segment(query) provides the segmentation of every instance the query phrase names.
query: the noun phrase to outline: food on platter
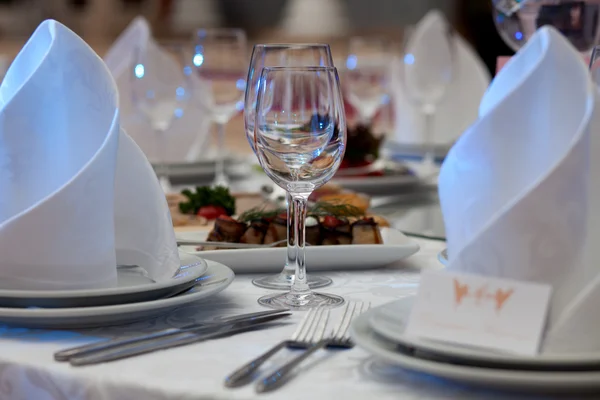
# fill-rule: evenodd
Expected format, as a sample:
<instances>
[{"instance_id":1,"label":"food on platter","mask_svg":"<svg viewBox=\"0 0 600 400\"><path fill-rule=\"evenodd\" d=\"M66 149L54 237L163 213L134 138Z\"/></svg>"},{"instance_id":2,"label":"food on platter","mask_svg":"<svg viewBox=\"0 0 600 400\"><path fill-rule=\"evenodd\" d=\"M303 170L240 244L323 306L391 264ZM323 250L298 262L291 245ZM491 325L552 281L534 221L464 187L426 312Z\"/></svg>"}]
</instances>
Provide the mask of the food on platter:
<instances>
[{"instance_id":1,"label":"food on platter","mask_svg":"<svg viewBox=\"0 0 600 400\"><path fill-rule=\"evenodd\" d=\"M387 163L392 165L387 165L379 159L381 145L385 135L381 134L376 134L370 125L360 123L352 127L347 127L347 137L345 153L336 177L353 178L376 177L407 175L414 175L414 171L402 164L393 162ZM323 125L329 123L329 116L323 115L315 114L306 128L309 129L316 124ZM338 126L334 127L334 136L339 133Z\"/></svg>"},{"instance_id":2,"label":"food on platter","mask_svg":"<svg viewBox=\"0 0 600 400\"><path fill-rule=\"evenodd\" d=\"M383 242L380 232L380 224L375 218L367 216L364 210L349 204L335 204L319 201L309 206L306 224L306 243L313 246L325 245L374 244L382 244ZM287 218L285 210L266 210L258 206L242 214L237 218L224 215L216 218L213 230L208 235L208 241L231 243L270 244L287 239ZM211 250L224 249L224 247L204 246L198 250ZM285 246L284 242L278 246ZM384 221L380 216L379 221Z\"/></svg>"},{"instance_id":3,"label":"food on platter","mask_svg":"<svg viewBox=\"0 0 600 400\"><path fill-rule=\"evenodd\" d=\"M222 215L233 215L236 210L236 198L231 194L227 188L221 187L197 187L193 190L183 190L180 194L167 194L167 201L169 205L174 226L205 226L218 217Z\"/></svg>"},{"instance_id":4,"label":"food on platter","mask_svg":"<svg viewBox=\"0 0 600 400\"><path fill-rule=\"evenodd\" d=\"M338 193L325 194L319 197L319 201L339 205L347 204L357 208L362 211L366 212L370 205L370 198L367 196L362 194L350 192L342 192Z\"/></svg>"}]
</instances>

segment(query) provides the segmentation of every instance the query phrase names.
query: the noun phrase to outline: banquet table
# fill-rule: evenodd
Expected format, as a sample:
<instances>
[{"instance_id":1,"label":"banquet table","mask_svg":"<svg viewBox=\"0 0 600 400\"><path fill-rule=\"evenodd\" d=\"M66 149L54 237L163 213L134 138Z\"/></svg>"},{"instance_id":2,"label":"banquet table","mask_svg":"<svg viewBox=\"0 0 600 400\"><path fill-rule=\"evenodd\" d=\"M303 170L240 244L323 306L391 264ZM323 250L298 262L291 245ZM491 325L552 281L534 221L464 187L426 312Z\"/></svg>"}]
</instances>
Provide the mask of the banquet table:
<instances>
[{"instance_id":1,"label":"banquet table","mask_svg":"<svg viewBox=\"0 0 600 400\"><path fill-rule=\"evenodd\" d=\"M236 389L226 389L222 383L227 374L291 334L304 313L294 313L292 317L273 327L114 362L86 367L74 367L52 360L55 351L99 339L169 327L175 327L194 322L261 310L256 299L270 291L251 285L252 275L238 275L230 287L217 296L174 311L157 319L138 322L128 325L76 331L34 330L0 326L0 398L47 400L120 400L139 399L150 400L283 398L288 399L391 399L413 400L430 399L504 399L527 398L513 394L504 394L461 386L434 378L409 372L379 361L360 348L340 351L322 351L302 365L297 376L280 389L269 394L257 395L251 385ZM335 283L326 290L352 300L370 302L373 307L416 292L420 271L425 268L441 268L437 255L445 246L445 242L415 238L421 247L420 251L410 258L385 268L350 272L329 272ZM286 351L267 364L264 372L287 359L292 351ZM328 326L333 326L341 316L342 307L332 311Z\"/></svg>"}]
</instances>

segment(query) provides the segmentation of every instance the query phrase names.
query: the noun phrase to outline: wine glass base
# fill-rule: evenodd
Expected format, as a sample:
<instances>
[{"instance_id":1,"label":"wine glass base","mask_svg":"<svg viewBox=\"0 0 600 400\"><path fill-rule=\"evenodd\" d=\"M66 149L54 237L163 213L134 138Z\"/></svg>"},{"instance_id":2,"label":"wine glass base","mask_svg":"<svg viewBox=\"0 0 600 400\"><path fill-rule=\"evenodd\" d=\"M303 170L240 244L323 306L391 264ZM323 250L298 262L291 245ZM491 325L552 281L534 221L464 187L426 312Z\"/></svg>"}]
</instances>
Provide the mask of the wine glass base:
<instances>
[{"instance_id":1,"label":"wine glass base","mask_svg":"<svg viewBox=\"0 0 600 400\"><path fill-rule=\"evenodd\" d=\"M252 282L255 286L268 289L288 291L291 289L293 275L280 274L276 275L266 276L253 279ZM332 284L332 279L325 277L311 275L307 277L307 283L311 289L319 288L328 286Z\"/></svg>"},{"instance_id":2,"label":"wine glass base","mask_svg":"<svg viewBox=\"0 0 600 400\"><path fill-rule=\"evenodd\" d=\"M258 303L268 308L279 309L285 308L294 311L300 311L307 310L318 307L333 308L338 307L345 303L342 297L336 295L310 292L304 295L294 295L290 292L287 293L264 296L258 299Z\"/></svg>"}]
</instances>

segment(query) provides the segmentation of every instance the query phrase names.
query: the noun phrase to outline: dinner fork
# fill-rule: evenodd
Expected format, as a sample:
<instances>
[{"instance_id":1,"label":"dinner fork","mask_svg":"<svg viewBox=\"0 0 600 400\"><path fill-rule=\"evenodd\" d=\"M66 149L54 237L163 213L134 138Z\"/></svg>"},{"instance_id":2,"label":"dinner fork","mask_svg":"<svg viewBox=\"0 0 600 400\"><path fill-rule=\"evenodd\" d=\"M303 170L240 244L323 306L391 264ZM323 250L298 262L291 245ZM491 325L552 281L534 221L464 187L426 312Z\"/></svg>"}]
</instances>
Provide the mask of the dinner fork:
<instances>
[{"instance_id":1,"label":"dinner fork","mask_svg":"<svg viewBox=\"0 0 600 400\"><path fill-rule=\"evenodd\" d=\"M341 319L336 328L334 328L331 334L328 338L323 339L323 336L310 347L305 352L289 361L266 377L258 381L255 388L258 393L262 393L274 390L282 386L285 382L289 380L288 377L293 370L306 359L320 349L327 348L350 349L354 347L354 343L352 342L348 332L350 325L355 318L370 308L370 303L358 302L351 302L346 305Z\"/></svg>"},{"instance_id":2,"label":"dinner fork","mask_svg":"<svg viewBox=\"0 0 600 400\"><path fill-rule=\"evenodd\" d=\"M225 378L225 386L233 388L241 386L249 382L257 370L271 357L284 348L297 348L306 349L318 342L324 337L326 327L329 316L329 310L322 308L315 308L309 310L289 340L285 340L279 343L261 355L241 367Z\"/></svg>"}]
</instances>

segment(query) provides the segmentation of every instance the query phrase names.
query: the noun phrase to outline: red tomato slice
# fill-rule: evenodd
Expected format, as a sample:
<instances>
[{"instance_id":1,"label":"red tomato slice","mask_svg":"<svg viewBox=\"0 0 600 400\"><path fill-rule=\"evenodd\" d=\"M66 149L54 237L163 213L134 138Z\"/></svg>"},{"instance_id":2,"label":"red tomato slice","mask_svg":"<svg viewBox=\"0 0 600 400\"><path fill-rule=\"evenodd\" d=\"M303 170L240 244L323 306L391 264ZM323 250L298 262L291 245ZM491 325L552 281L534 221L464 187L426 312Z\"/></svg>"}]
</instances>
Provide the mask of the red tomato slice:
<instances>
[{"instance_id":1,"label":"red tomato slice","mask_svg":"<svg viewBox=\"0 0 600 400\"><path fill-rule=\"evenodd\" d=\"M226 211L223 207L208 205L210 206L205 206L200 208L197 213L197 215L205 218L209 220L213 220L216 219L222 215L226 215Z\"/></svg>"}]
</instances>

